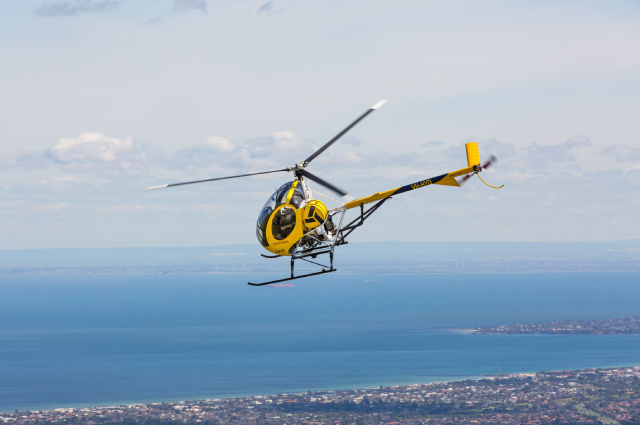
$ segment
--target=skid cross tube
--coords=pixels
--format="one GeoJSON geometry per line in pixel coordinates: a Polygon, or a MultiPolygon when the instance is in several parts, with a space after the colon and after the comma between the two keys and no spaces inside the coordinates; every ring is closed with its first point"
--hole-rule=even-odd
{"type": "MultiPolygon", "coordinates": [[[[307,259],[303,258],[300,259],[303,261],[308,262],[319,266],[323,268],[323,269],[327,267],[327,266],[324,265],[307,259]]],[[[333,267],[328,267],[331,268],[333,267]]]]}
{"type": "Polygon", "coordinates": [[[318,255],[329,254],[330,258],[330,263],[329,270],[335,270],[333,267],[334,247],[332,245],[330,248],[320,247],[302,253],[302,255],[292,255],[291,260],[291,275],[293,278],[294,268],[294,263],[296,259],[302,260],[322,267],[324,271],[326,266],[309,260],[305,258],[310,257],[315,259],[318,255]]]}
{"type": "Polygon", "coordinates": [[[290,261],[291,273],[291,277],[262,283],[254,283],[248,282],[249,285],[254,286],[263,286],[281,282],[303,278],[337,271],[333,266],[334,251],[332,246],[329,248],[325,247],[318,247],[309,249],[298,254],[293,254],[290,261]],[[321,271],[303,275],[297,276],[294,275],[294,266],[296,260],[302,260],[322,267],[321,271]],[[330,264],[328,268],[324,265],[305,259],[309,257],[315,258],[316,256],[329,253],[330,259],[330,264]]]}
{"type": "Polygon", "coordinates": [[[322,247],[317,247],[309,249],[310,250],[301,251],[300,254],[295,254],[291,257],[295,257],[296,259],[300,259],[311,256],[313,257],[319,255],[332,252],[332,248],[328,248],[324,246],[320,246],[322,247]]]}

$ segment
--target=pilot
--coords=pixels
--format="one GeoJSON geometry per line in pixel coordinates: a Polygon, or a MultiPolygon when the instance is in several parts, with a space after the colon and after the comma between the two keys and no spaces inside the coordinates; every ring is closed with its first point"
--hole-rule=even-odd
{"type": "Polygon", "coordinates": [[[283,207],[277,213],[273,220],[274,229],[274,235],[276,238],[281,240],[287,237],[292,231],[295,225],[296,219],[296,215],[294,210],[290,207],[283,207]]]}

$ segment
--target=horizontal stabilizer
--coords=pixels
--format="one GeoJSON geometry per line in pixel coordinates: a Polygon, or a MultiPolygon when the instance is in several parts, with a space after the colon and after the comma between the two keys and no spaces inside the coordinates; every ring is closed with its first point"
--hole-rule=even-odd
{"type": "Polygon", "coordinates": [[[460,185],[454,177],[449,176],[435,183],[436,184],[441,185],[445,185],[457,187],[460,187],[460,185]]]}

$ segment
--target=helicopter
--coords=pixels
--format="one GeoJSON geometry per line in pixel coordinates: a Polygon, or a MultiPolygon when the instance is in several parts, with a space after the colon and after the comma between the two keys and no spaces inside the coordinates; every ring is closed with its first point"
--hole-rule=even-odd
{"type": "Polygon", "coordinates": [[[291,172],[296,179],[283,184],[274,192],[261,209],[256,224],[256,235],[259,243],[273,255],[260,254],[266,258],[290,257],[291,277],[260,283],[247,283],[252,286],[263,286],[337,271],[333,265],[335,247],[349,243],[346,239],[352,232],[364,224],[369,217],[393,196],[435,184],[448,186],[459,187],[476,174],[483,183],[498,190],[505,185],[497,187],[486,183],[479,174],[497,161],[493,155],[482,165],[477,142],[466,143],[467,167],[365,197],[349,200],[349,194],[345,191],[310,172],[306,169],[309,164],[367,116],[385,104],[387,100],[380,100],[307,158],[299,163],[282,169],[147,187],[147,191],[192,184],[282,172],[291,172]],[[299,275],[294,275],[294,264],[298,259],[321,267],[321,271],[299,275]],[[341,202],[311,189],[309,181],[315,183],[341,196],[341,202]],[[352,209],[359,209],[360,216],[345,224],[345,212],[352,209]],[[313,198],[313,193],[340,205],[331,209],[321,200],[313,198]],[[329,266],[312,261],[321,255],[329,255],[329,266]],[[366,209],[365,205],[373,204],[366,209]]]}

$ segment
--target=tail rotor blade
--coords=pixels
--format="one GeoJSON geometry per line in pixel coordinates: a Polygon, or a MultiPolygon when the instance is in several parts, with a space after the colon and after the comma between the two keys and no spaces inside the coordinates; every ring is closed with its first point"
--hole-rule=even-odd
{"type": "Polygon", "coordinates": [[[298,171],[302,175],[328,189],[344,197],[349,193],[328,182],[303,169],[298,171]]]}
{"type": "Polygon", "coordinates": [[[231,179],[235,178],[251,176],[265,174],[274,173],[278,172],[291,171],[290,169],[282,169],[276,170],[263,172],[251,173],[239,175],[208,179],[194,181],[175,183],[149,187],[146,189],[147,191],[160,189],[177,186],[199,183],[206,182],[221,180],[231,179]]]}
{"type": "Polygon", "coordinates": [[[363,119],[372,112],[378,109],[386,103],[386,100],[380,100],[369,108],[366,112],[350,124],[327,143],[317,150],[309,157],[303,162],[305,166],[318,156],[356,125],[363,119]]]}
{"type": "Polygon", "coordinates": [[[468,174],[460,180],[458,182],[461,186],[467,182],[474,174],[468,174]]]}
{"type": "Polygon", "coordinates": [[[493,155],[490,156],[490,157],[485,163],[482,167],[482,169],[486,169],[490,167],[490,166],[498,161],[496,157],[493,155]]]}

